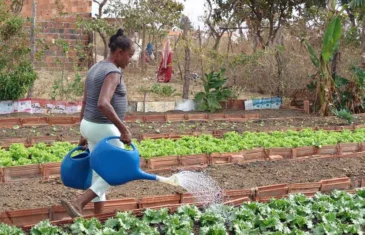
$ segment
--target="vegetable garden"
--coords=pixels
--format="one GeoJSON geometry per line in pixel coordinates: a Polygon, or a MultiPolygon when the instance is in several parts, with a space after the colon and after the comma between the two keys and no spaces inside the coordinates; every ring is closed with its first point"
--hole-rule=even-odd
{"type": "MultiPolygon", "coordinates": [[[[283,199],[273,199],[267,203],[244,203],[237,207],[226,205],[217,205],[200,210],[194,205],[185,205],[178,207],[175,213],[170,214],[167,208],[157,209],[148,209],[144,211],[142,216],[138,218],[129,212],[119,212],[102,223],[96,218],[87,219],[81,218],[76,219],[71,225],[57,227],[44,220],[30,229],[30,234],[102,234],[106,235],[119,234],[149,234],[153,235],[162,234],[174,235],[179,234],[191,234],[195,232],[202,235],[251,234],[290,234],[294,235],[315,234],[361,234],[365,222],[364,218],[365,204],[365,190],[359,190],[353,195],[345,192],[335,191],[328,195],[318,193],[311,199],[302,194],[295,194],[283,199]]],[[[1,234],[25,234],[22,230],[16,227],[3,224],[0,227],[1,234]]]]}
{"type": "Polygon", "coordinates": [[[96,1],[0,0],[0,111],[0,146],[0,235],[64,235],[69,234],[86,235],[180,235],[283,234],[290,235],[313,234],[318,235],[363,234],[365,226],[365,69],[365,0],[276,1],[204,0],[204,14],[200,18],[203,27],[197,26],[192,17],[185,15],[189,1],[136,1],[132,4],[106,0],[96,1]],[[143,180],[134,181],[112,188],[108,191],[103,214],[94,214],[94,203],[85,205],[82,218],[71,219],[60,203],[60,199],[71,200],[83,192],[65,186],[60,179],[60,164],[65,155],[76,146],[80,137],[79,113],[83,91],[83,77],[90,66],[108,55],[108,39],[119,25],[115,18],[129,19],[123,23],[124,32],[136,42],[133,66],[123,69],[123,81],[128,90],[128,113],[124,121],[133,135],[133,141],[140,153],[140,166],[146,172],[166,176],[182,171],[201,171],[219,184],[219,204],[203,205],[194,200],[194,193],[179,187],[143,180]],[[169,66],[173,71],[169,84],[156,84],[156,75],[162,54],[161,50],[167,39],[171,40],[172,62],[169,66]],[[195,111],[165,111],[179,109],[187,103],[180,103],[181,98],[195,104],[195,111]],[[167,112],[158,114],[149,112],[162,110],[167,112]]]}
{"type": "MultiPolygon", "coordinates": [[[[107,214],[101,217],[88,213],[86,217],[73,220],[59,213],[58,202],[61,197],[74,198],[78,192],[64,187],[58,177],[59,164],[63,156],[76,145],[67,141],[37,142],[31,144],[13,143],[0,150],[0,176],[4,181],[0,186],[0,196],[4,210],[0,210],[1,220],[5,223],[0,226],[2,234],[257,234],[361,234],[364,223],[364,191],[360,188],[365,186],[365,156],[363,152],[365,148],[365,129],[362,125],[362,115],[355,118],[355,125],[346,124],[337,118],[313,128],[306,125],[295,128],[289,125],[277,125],[277,129],[264,129],[271,122],[282,123],[293,118],[266,120],[218,121],[206,122],[199,126],[221,126],[220,130],[199,133],[185,132],[170,138],[163,133],[153,133],[134,140],[141,156],[141,166],[148,171],[155,172],[166,176],[177,170],[196,170],[203,171],[215,180],[228,195],[226,203],[213,207],[202,207],[191,199],[178,199],[177,195],[186,195],[185,191],[175,187],[142,181],[138,181],[112,188],[109,195],[110,204],[107,214]],[[121,206],[117,200],[135,198],[132,206],[121,206]],[[37,220],[31,210],[43,210],[43,218],[37,220]],[[230,126],[239,126],[246,127],[246,131],[239,131],[230,126]],[[53,175],[43,178],[48,166],[53,175]],[[250,125],[258,125],[256,131],[252,131],[250,125]],[[32,222],[25,221],[33,216],[32,222]],[[151,204],[142,204],[146,200],[151,204]],[[240,191],[239,195],[231,196],[240,191]]],[[[199,122],[146,122],[134,121],[127,124],[141,129],[146,126],[193,125],[198,126],[199,122]]],[[[24,131],[32,126],[2,129],[8,132],[24,131]]],[[[56,124],[48,129],[64,129],[56,124]]],[[[297,122],[309,123],[310,117],[306,120],[297,122]]]]}

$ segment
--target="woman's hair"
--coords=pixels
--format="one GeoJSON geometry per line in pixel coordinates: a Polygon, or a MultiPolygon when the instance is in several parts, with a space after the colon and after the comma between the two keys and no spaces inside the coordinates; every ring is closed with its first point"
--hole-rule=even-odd
{"type": "Polygon", "coordinates": [[[119,48],[123,50],[124,51],[132,46],[132,41],[122,33],[125,31],[121,28],[119,28],[116,34],[111,36],[109,41],[109,45],[108,45],[111,51],[112,52],[116,51],[119,48]]]}

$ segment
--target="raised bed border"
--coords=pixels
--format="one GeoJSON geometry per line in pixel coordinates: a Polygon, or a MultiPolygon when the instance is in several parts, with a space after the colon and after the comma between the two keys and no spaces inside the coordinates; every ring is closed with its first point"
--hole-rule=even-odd
{"type": "MultiPolygon", "coordinates": [[[[150,173],[160,173],[173,171],[192,170],[202,170],[210,165],[229,164],[245,164],[260,161],[278,161],[286,159],[289,160],[316,159],[353,157],[357,157],[365,154],[365,143],[340,143],[335,145],[322,146],[322,149],[315,146],[308,146],[293,148],[272,148],[268,149],[262,148],[258,148],[231,153],[196,154],[183,156],[174,156],[156,157],[148,159],[140,158],[140,167],[150,173]]],[[[46,163],[20,166],[0,167],[0,183],[9,183],[31,178],[35,178],[39,177],[43,182],[51,179],[60,177],[60,168],[61,162],[52,162],[46,163]]]]}
{"type": "MultiPolygon", "coordinates": [[[[290,194],[295,193],[301,193],[309,197],[314,196],[317,192],[328,193],[334,190],[342,190],[351,193],[355,193],[356,189],[365,188],[365,179],[360,179],[352,180],[346,176],[341,178],[326,179],[317,182],[286,184],[281,184],[264,186],[248,189],[224,190],[224,199],[223,203],[227,205],[238,206],[245,202],[268,202],[272,198],[279,198],[286,197],[290,194]]],[[[98,215],[93,215],[93,204],[89,203],[85,208],[84,214],[84,218],[90,218],[95,217],[104,222],[106,219],[115,215],[117,211],[130,211],[137,216],[141,216],[146,209],[158,209],[163,207],[167,207],[170,213],[175,212],[178,207],[184,204],[194,204],[200,207],[202,205],[194,202],[191,194],[187,193],[182,194],[160,195],[145,197],[139,199],[133,198],[125,198],[110,200],[106,202],[105,209],[105,213],[98,215]]],[[[55,225],[59,225],[73,223],[75,219],[69,218],[61,205],[55,205],[50,207],[0,212],[0,221],[10,225],[19,226],[26,231],[42,220],[49,219],[55,225]]]]}
{"type": "MultiPolygon", "coordinates": [[[[241,121],[255,120],[260,118],[260,113],[234,114],[219,114],[196,113],[192,114],[166,114],[144,115],[127,115],[124,120],[126,122],[169,122],[192,121],[213,121],[217,120],[234,121],[234,122],[241,121]]],[[[15,126],[31,126],[54,125],[66,125],[66,126],[78,124],[80,123],[80,116],[71,115],[73,116],[63,116],[29,117],[24,117],[20,118],[15,117],[7,118],[0,118],[0,128],[7,128],[15,126]]]]}

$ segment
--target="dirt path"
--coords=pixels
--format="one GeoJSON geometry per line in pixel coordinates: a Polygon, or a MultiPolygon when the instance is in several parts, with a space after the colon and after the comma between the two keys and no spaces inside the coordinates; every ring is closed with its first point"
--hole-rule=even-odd
{"type": "MultiPolygon", "coordinates": [[[[216,180],[221,187],[225,189],[238,189],[283,183],[311,182],[338,177],[343,177],[360,178],[365,177],[365,155],[361,157],[337,159],[328,159],[296,161],[290,161],[286,160],[274,162],[258,162],[240,166],[238,165],[213,166],[206,169],[206,173],[216,180]]],[[[73,199],[80,191],[69,189],[63,186],[59,180],[55,180],[51,182],[42,183],[37,179],[30,179],[22,182],[7,184],[0,184],[0,211],[31,208],[44,207],[58,204],[61,198],[73,199]]],[[[149,195],[163,195],[178,192],[184,192],[182,189],[156,182],[144,181],[134,181],[121,186],[111,188],[107,196],[109,199],[125,197],[141,197],[149,195]]]]}

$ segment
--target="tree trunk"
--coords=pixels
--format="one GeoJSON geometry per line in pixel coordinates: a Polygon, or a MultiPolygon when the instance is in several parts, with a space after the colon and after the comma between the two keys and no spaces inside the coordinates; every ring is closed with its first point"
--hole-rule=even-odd
{"type": "Polygon", "coordinates": [[[264,44],[263,39],[261,35],[259,27],[258,29],[257,27],[256,32],[254,36],[254,51],[256,51],[258,49],[264,49],[264,44]]]}
{"type": "Polygon", "coordinates": [[[362,26],[361,43],[361,66],[364,70],[365,68],[365,15],[362,20],[362,26]]]}
{"type": "Polygon", "coordinates": [[[339,55],[339,52],[338,51],[334,54],[331,67],[331,76],[334,81],[336,79],[337,63],[339,55]]]}
{"type": "Polygon", "coordinates": [[[323,58],[321,61],[321,71],[323,71],[323,78],[322,76],[323,81],[318,84],[320,84],[319,91],[319,102],[320,108],[319,112],[321,116],[328,116],[329,112],[329,105],[332,103],[333,99],[334,85],[334,81],[331,76],[330,72],[327,66],[327,63],[323,61],[323,58]]]}
{"type": "Polygon", "coordinates": [[[173,48],[174,56],[176,56],[177,64],[179,70],[181,82],[182,81],[184,80],[183,74],[180,63],[179,54],[177,48],[178,41],[180,40],[180,36],[176,39],[175,37],[174,50],[173,48]]]}
{"type": "Polygon", "coordinates": [[[200,55],[201,71],[201,76],[204,76],[204,68],[203,57],[202,44],[201,31],[199,26],[199,47],[200,55]]]}
{"type": "Polygon", "coordinates": [[[108,56],[108,50],[109,52],[107,37],[105,33],[99,30],[98,31],[98,32],[103,42],[104,48],[104,58],[105,60],[108,56]]]}
{"type": "Polygon", "coordinates": [[[185,58],[184,79],[183,94],[182,98],[184,99],[188,99],[189,98],[189,94],[190,76],[190,50],[187,38],[188,34],[189,24],[189,18],[185,16],[184,19],[184,26],[183,39],[185,43],[185,58]]]}
{"type": "MultiPolygon", "coordinates": [[[[30,39],[32,48],[31,49],[31,58],[30,58],[33,68],[34,66],[34,61],[36,49],[35,40],[35,35],[36,17],[36,12],[37,2],[38,1],[34,0],[33,1],[32,17],[31,34],[30,39]]],[[[28,90],[27,98],[31,98],[33,97],[34,87],[34,81],[30,86],[28,90]]]]}
{"type": "Polygon", "coordinates": [[[145,55],[146,39],[146,26],[144,23],[143,27],[142,38],[142,49],[141,51],[142,55],[141,59],[142,57],[142,72],[145,72],[146,66],[145,59],[145,55]]]}
{"type": "Polygon", "coordinates": [[[355,18],[354,14],[353,13],[350,9],[346,9],[346,11],[348,15],[349,19],[351,23],[352,28],[353,27],[356,27],[355,18]]]}
{"type": "Polygon", "coordinates": [[[274,45],[277,46],[275,53],[275,56],[277,64],[277,90],[276,95],[279,96],[283,96],[284,91],[284,87],[283,74],[284,66],[282,56],[281,47],[284,47],[282,31],[284,30],[280,29],[279,29],[276,34],[274,39],[273,42],[274,45]]]}
{"type": "Polygon", "coordinates": [[[232,35],[233,33],[229,31],[228,35],[228,39],[227,52],[227,57],[229,53],[229,50],[232,49],[232,53],[233,53],[232,40],[232,35]]]}
{"type": "Polygon", "coordinates": [[[213,47],[213,50],[218,51],[219,46],[220,42],[222,36],[216,36],[215,41],[215,43],[213,47]]]}

